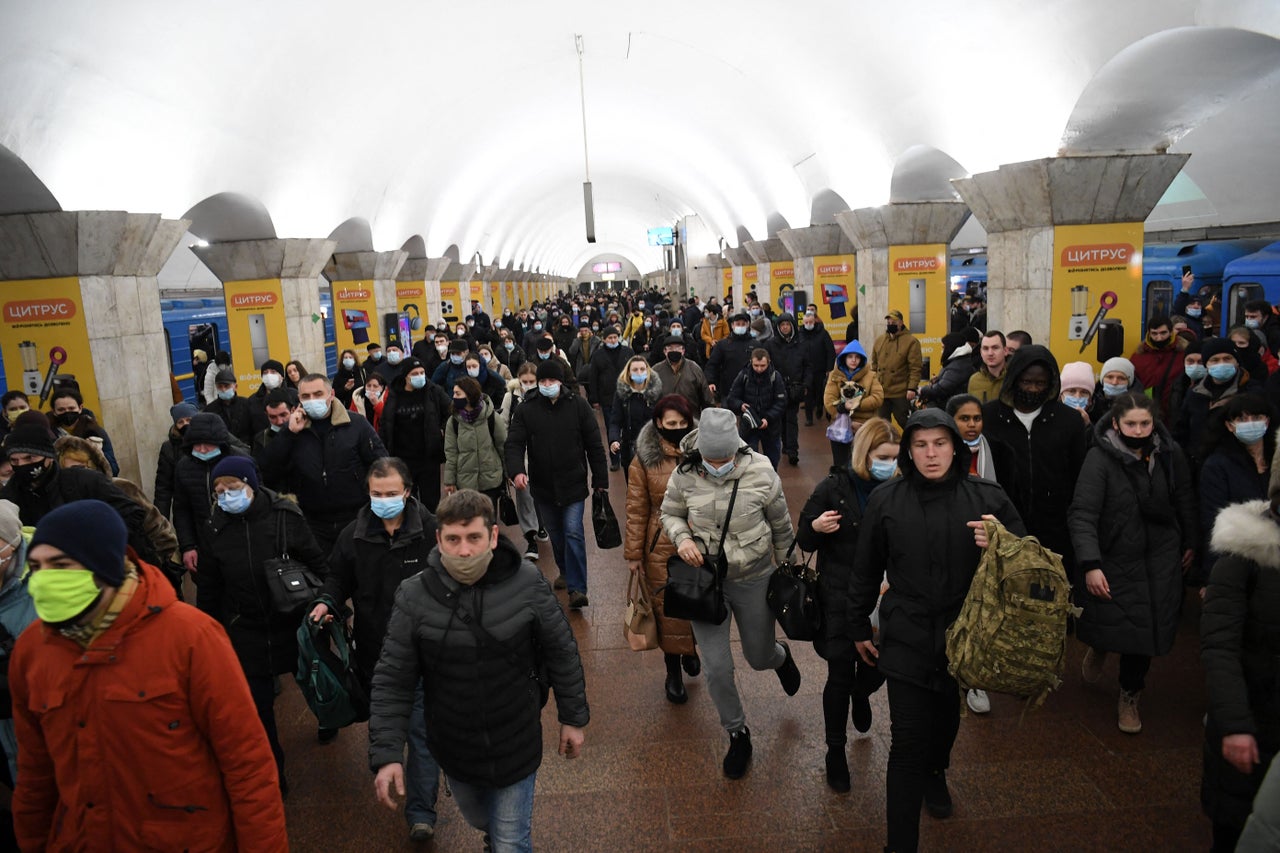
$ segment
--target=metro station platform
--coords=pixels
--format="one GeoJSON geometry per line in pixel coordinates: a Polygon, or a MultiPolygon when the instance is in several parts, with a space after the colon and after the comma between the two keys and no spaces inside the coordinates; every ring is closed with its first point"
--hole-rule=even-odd
{"type": "MultiPolygon", "coordinates": [[[[661,652],[630,652],[620,630],[628,578],[619,550],[599,552],[588,530],[590,608],[569,615],[584,663],[591,714],[583,756],[568,762],[555,754],[558,731],[552,699],[544,713],[544,762],[539,772],[533,819],[533,847],[546,851],[880,851],[884,843],[885,776],[890,737],[886,691],[873,696],[874,724],[866,736],[849,729],[848,753],[854,789],[837,795],[825,783],[821,694],[827,667],[807,643],[791,643],[804,680],[798,695],[787,698],[772,672],[753,672],[737,655],[737,676],[754,744],[754,761],[743,780],[727,781],[719,764],[728,745],[701,677],[686,680],[689,703],[671,706],[664,694],[661,652]]],[[[1207,851],[1211,828],[1199,807],[1204,689],[1198,654],[1199,599],[1189,594],[1174,652],[1153,662],[1141,705],[1144,732],[1133,737],[1116,728],[1115,661],[1097,686],[1081,684],[1082,645],[1071,639],[1064,686],[1040,709],[1022,714],[1022,702],[993,695],[991,714],[963,718],[948,777],[955,803],[955,815],[941,822],[921,813],[922,850],[952,851],[1207,851]]],[[[291,846],[298,851],[480,851],[481,839],[441,789],[435,839],[430,846],[409,843],[402,812],[394,813],[375,802],[364,725],[344,729],[333,745],[317,745],[315,723],[294,684],[285,684],[276,708],[291,790],[286,809],[291,846]]],[[[802,428],[800,467],[781,464],[784,489],[794,517],[831,462],[823,427],[802,428]]],[[[623,512],[625,487],[621,472],[610,474],[614,510],[623,512]]],[[[556,574],[548,542],[539,565],[550,578],[556,574]]]]}

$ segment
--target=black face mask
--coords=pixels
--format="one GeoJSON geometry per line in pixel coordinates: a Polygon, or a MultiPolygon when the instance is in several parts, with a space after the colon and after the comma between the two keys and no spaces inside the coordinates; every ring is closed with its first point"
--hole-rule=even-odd
{"type": "Polygon", "coordinates": [[[670,364],[675,365],[679,363],[683,358],[683,353],[676,351],[670,351],[666,353],[666,358],[670,364]]]}
{"type": "Polygon", "coordinates": [[[80,417],[81,413],[73,411],[71,412],[66,412],[56,415],[55,418],[56,423],[62,426],[73,426],[80,417]]]}
{"type": "Polygon", "coordinates": [[[692,427],[676,428],[670,428],[656,427],[657,431],[662,438],[675,447],[679,447],[682,440],[691,431],[692,427]]]}
{"type": "Polygon", "coordinates": [[[1121,432],[1117,429],[1116,434],[1124,445],[1130,449],[1135,450],[1144,450],[1149,448],[1153,442],[1153,435],[1141,437],[1137,437],[1126,435],[1121,432]]]}
{"type": "Polygon", "coordinates": [[[895,334],[899,331],[899,327],[895,324],[890,323],[886,326],[888,334],[895,334]]]}
{"type": "Polygon", "coordinates": [[[1015,387],[1012,393],[1014,404],[1017,409],[1024,412],[1033,411],[1043,406],[1049,396],[1048,392],[1042,391],[1033,392],[1024,390],[1019,387],[1015,387]]]}
{"type": "Polygon", "coordinates": [[[30,487],[37,486],[47,469],[44,461],[12,466],[13,473],[12,479],[18,483],[30,487]]]}

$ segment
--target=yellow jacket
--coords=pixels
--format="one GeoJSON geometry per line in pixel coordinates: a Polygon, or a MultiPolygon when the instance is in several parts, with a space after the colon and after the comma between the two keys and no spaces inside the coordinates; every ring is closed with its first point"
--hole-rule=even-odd
{"type": "Polygon", "coordinates": [[[711,351],[715,343],[729,335],[729,325],[722,315],[712,315],[717,317],[717,322],[713,325],[710,318],[704,317],[701,326],[700,336],[705,345],[705,351],[706,357],[710,357],[711,351]]]}

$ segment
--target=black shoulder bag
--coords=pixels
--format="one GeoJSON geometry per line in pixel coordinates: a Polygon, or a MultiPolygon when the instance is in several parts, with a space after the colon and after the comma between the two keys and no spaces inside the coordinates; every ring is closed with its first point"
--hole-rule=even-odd
{"type": "Polygon", "coordinates": [[[812,554],[800,564],[792,563],[791,556],[797,546],[794,538],[782,564],[777,567],[769,578],[766,598],[771,611],[789,639],[800,641],[812,641],[819,635],[822,623],[822,610],[819,603],[817,573],[810,565],[812,554]]]}
{"type": "Polygon", "coordinates": [[[462,606],[461,596],[448,589],[432,567],[428,566],[420,574],[421,581],[429,596],[449,608],[451,613],[467,626],[479,644],[499,653],[512,664],[517,672],[526,673],[536,689],[541,708],[546,706],[549,694],[549,680],[535,641],[532,666],[505,646],[477,621],[469,610],[462,606]]]}
{"type": "Polygon", "coordinates": [[[666,616],[719,625],[729,616],[723,593],[723,580],[727,572],[727,560],[724,554],[724,545],[732,515],[740,480],[735,480],[716,554],[703,556],[703,565],[696,567],[689,564],[676,553],[669,558],[667,564],[668,581],[664,587],[663,611],[666,616]]]}
{"type": "Polygon", "coordinates": [[[262,562],[273,609],[279,614],[294,615],[317,597],[323,584],[305,564],[289,556],[284,511],[277,511],[277,544],[282,556],[268,559],[262,562]]]}

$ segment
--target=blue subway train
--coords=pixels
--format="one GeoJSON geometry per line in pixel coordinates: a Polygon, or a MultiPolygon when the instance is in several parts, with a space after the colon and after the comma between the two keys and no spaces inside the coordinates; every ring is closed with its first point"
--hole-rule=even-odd
{"type": "Polygon", "coordinates": [[[980,295],[985,293],[987,286],[987,278],[988,258],[985,254],[952,255],[949,260],[949,279],[950,289],[953,293],[964,294],[972,293],[980,295]]]}
{"type": "Polygon", "coordinates": [[[1174,300],[1179,292],[1184,271],[1188,266],[1196,278],[1192,292],[1210,296],[1221,294],[1227,270],[1230,264],[1257,251],[1266,245],[1267,240],[1226,240],[1144,245],[1143,253],[1143,332],[1150,317],[1170,314],[1174,300]]]}
{"type": "Polygon", "coordinates": [[[1223,310],[1220,335],[1226,336],[1229,327],[1244,324],[1244,306],[1250,301],[1262,299],[1273,305],[1280,303],[1280,242],[1274,242],[1250,254],[1239,257],[1227,264],[1224,273],[1222,297],[1223,310]]]}

